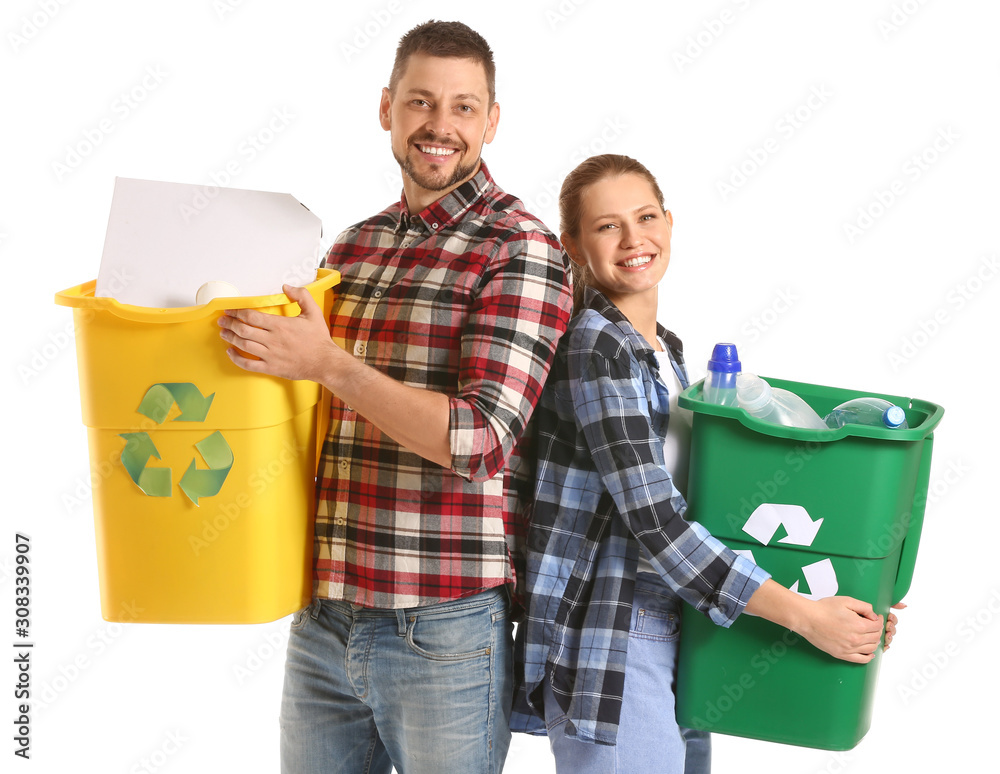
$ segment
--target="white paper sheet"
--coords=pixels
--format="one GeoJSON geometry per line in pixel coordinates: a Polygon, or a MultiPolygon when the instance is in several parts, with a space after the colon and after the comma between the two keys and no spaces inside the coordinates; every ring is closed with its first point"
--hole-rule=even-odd
{"type": "Polygon", "coordinates": [[[195,306],[197,290],[206,282],[219,281],[233,284],[244,297],[279,293],[283,283],[301,285],[314,280],[320,257],[321,220],[289,194],[122,178],[117,178],[95,295],[129,304],[151,307],[195,306]]]}

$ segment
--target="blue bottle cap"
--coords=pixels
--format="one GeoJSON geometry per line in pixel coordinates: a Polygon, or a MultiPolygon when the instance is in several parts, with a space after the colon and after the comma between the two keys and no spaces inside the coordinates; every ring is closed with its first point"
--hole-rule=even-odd
{"type": "Polygon", "coordinates": [[[741,371],[741,363],[738,355],[736,346],[731,343],[717,343],[714,347],[711,358],[708,362],[708,370],[711,371],[731,373],[737,373],[741,371]]]}
{"type": "Polygon", "coordinates": [[[894,405],[884,411],[883,420],[886,426],[892,428],[898,428],[906,421],[905,412],[901,407],[894,405]]]}

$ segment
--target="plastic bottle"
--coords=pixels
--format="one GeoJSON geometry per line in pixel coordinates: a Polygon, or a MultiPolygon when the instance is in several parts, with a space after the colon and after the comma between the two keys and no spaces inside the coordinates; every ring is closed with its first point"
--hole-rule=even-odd
{"type": "Polygon", "coordinates": [[[832,428],[839,428],[846,424],[857,424],[875,426],[881,426],[893,429],[907,429],[908,425],[906,421],[905,413],[902,408],[884,399],[873,397],[863,397],[847,401],[834,408],[825,418],[825,423],[832,428]]]}
{"type": "Polygon", "coordinates": [[[736,380],[741,371],[741,365],[735,344],[730,343],[717,343],[708,362],[708,369],[703,388],[703,399],[708,403],[729,406],[737,406],[736,380]]]}
{"type": "Polygon", "coordinates": [[[739,406],[756,418],[786,426],[826,430],[830,429],[820,416],[801,398],[790,391],[779,388],[772,388],[766,381],[755,375],[742,372],[737,378],[737,394],[739,406]]]}

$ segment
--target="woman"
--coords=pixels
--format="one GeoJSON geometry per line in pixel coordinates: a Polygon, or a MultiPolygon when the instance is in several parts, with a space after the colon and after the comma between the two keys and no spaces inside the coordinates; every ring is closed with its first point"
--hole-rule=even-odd
{"type": "Polygon", "coordinates": [[[884,623],[869,604],[845,596],[812,601],[779,586],[765,571],[725,547],[698,524],[683,520],[686,502],[670,470],[686,465],[686,441],[669,414],[687,380],[680,339],[657,323],[657,288],[669,265],[673,220],[654,177],[639,163],[625,156],[603,155],[584,161],[565,179],[560,196],[561,238],[574,266],[575,315],[560,343],[536,416],[538,467],[528,540],[527,619],[518,631],[518,654],[525,668],[512,727],[531,732],[547,731],[559,772],[629,772],[685,772],[685,735],[697,742],[698,760],[688,759],[688,771],[708,771],[707,737],[678,729],[675,717],[673,687],[681,599],[726,628],[744,611],[787,627],[834,657],[863,664],[873,659],[884,623]]]}

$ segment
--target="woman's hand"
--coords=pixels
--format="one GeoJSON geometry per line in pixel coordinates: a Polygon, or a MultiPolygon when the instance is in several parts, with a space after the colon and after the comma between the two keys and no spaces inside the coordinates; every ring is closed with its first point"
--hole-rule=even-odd
{"type": "Polygon", "coordinates": [[[883,617],[875,614],[872,605],[850,597],[838,596],[814,600],[804,600],[811,603],[805,610],[804,619],[797,631],[816,647],[839,659],[855,663],[866,664],[874,658],[883,630],[883,617]]]}
{"type": "MultiPolygon", "coordinates": [[[[898,619],[896,615],[890,612],[886,624],[883,651],[888,650],[893,639],[896,633],[896,627],[898,623],[898,619]]],[[[901,602],[892,606],[893,609],[904,609],[908,606],[901,602]]]]}

